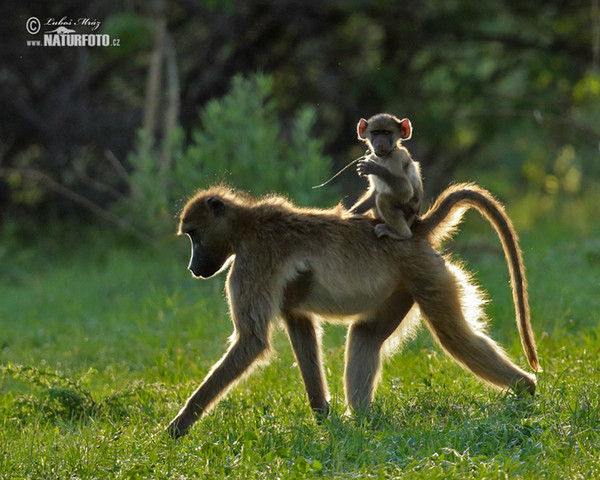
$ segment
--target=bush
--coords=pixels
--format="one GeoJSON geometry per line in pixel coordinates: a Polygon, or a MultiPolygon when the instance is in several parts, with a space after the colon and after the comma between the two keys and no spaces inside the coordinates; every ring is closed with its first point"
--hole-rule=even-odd
{"type": "Polygon", "coordinates": [[[200,188],[223,182],[257,195],[273,192],[284,193],[300,204],[322,204],[338,197],[331,188],[312,190],[312,186],[322,183],[330,176],[330,160],[323,152],[323,141],[311,134],[316,117],[314,108],[306,107],[299,110],[287,131],[280,126],[277,103],[271,97],[273,81],[269,76],[255,75],[250,78],[235,77],[230,92],[222,98],[209,102],[200,114],[200,128],[191,130],[187,146],[183,131],[179,128],[174,130],[160,147],[146,132],[140,132],[136,151],[128,159],[135,170],[131,177],[131,198],[124,203],[125,213],[156,227],[181,207],[182,200],[200,188]]]}

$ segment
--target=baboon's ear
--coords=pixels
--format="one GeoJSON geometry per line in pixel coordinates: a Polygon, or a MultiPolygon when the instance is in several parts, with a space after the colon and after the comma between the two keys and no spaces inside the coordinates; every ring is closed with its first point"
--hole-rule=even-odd
{"type": "Polygon", "coordinates": [[[207,205],[210,211],[216,216],[220,216],[224,215],[225,211],[225,205],[223,201],[219,198],[214,196],[212,196],[207,199],[207,205]]]}
{"type": "Polygon", "coordinates": [[[368,127],[368,121],[363,118],[361,118],[358,123],[357,126],[357,133],[358,137],[360,140],[364,140],[366,138],[365,134],[368,127]]]}
{"type": "Polygon", "coordinates": [[[409,119],[405,118],[398,122],[398,126],[400,130],[402,140],[407,140],[411,138],[412,134],[412,125],[409,119]]]}

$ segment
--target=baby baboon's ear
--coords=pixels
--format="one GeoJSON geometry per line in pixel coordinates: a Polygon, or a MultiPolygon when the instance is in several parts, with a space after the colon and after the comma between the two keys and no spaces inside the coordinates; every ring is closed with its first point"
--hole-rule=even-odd
{"type": "Polygon", "coordinates": [[[359,139],[364,141],[367,137],[366,133],[368,126],[368,121],[363,118],[361,118],[358,123],[357,126],[357,134],[359,139]]]}
{"type": "Polygon", "coordinates": [[[210,211],[217,217],[221,216],[225,214],[225,205],[223,201],[219,198],[215,196],[212,196],[207,199],[206,203],[210,211]]]}
{"type": "Polygon", "coordinates": [[[401,133],[401,139],[403,140],[407,140],[411,138],[412,134],[412,125],[409,119],[407,118],[403,118],[398,124],[399,129],[401,133]]]}

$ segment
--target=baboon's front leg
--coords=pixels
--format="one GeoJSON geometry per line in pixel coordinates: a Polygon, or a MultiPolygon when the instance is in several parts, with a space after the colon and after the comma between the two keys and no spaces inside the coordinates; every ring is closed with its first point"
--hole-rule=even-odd
{"type": "Polygon", "coordinates": [[[236,380],[240,378],[268,347],[267,339],[259,338],[249,333],[240,334],[223,357],[211,370],[203,382],[188,400],[177,416],[172,420],[167,429],[170,436],[176,438],[183,436],[191,426],[236,380]]]}
{"type": "Polygon", "coordinates": [[[309,316],[297,313],[291,314],[285,312],[284,319],[287,327],[288,333],[305,385],[311,407],[316,414],[326,416],[329,410],[327,386],[325,381],[320,352],[319,337],[313,321],[309,316]]]}
{"type": "Polygon", "coordinates": [[[403,290],[398,290],[378,310],[364,320],[359,320],[349,328],[346,346],[345,387],[346,399],[350,407],[357,411],[367,411],[371,403],[379,375],[381,361],[380,356],[382,346],[386,339],[394,332],[411,308],[414,302],[412,297],[403,290]]]}

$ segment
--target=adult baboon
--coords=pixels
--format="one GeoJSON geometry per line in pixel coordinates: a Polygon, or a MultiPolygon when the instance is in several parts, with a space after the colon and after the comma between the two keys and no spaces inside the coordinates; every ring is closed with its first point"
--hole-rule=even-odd
{"type": "Polygon", "coordinates": [[[452,186],[443,192],[430,210],[413,224],[411,239],[399,242],[389,238],[376,239],[373,228],[377,220],[364,216],[350,216],[340,209],[322,210],[297,208],[284,199],[274,196],[258,199],[221,187],[200,191],[187,203],[180,217],[180,233],[191,237],[192,252],[189,268],[196,277],[208,278],[220,271],[234,255],[227,279],[226,289],[234,330],[229,348],[167,428],[173,438],[185,434],[191,425],[214,404],[221,395],[269,350],[269,332],[275,318],[282,318],[290,338],[313,410],[320,414],[328,413],[328,396],[320,355],[318,319],[346,318],[349,324],[345,368],[345,391],[348,404],[356,410],[368,409],[378,380],[382,345],[398,328],[402,320],[416,303],[427,325],[444,350],[482,379],[501,388],[525,387],[532,395],[535,390],[535,377],[516,366],[484,331],[477,318],[469,318],[470,304],[480,301],[465,273],[434,249],[454,230],[467,209],[474,207],[490,221],[500,236],[509,267],[519,329],[526,354],[532,369],[538,370],[536,350],[530,325],[525,276],[516,234],[501,205],[486,191],[472,184],[452,186]]]}

